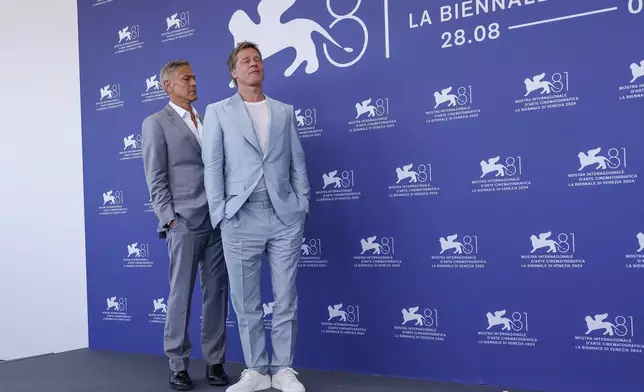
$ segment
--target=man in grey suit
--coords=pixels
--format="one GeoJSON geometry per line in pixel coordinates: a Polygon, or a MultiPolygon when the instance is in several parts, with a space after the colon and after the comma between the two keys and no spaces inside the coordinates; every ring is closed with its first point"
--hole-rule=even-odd
{"type": "Polygon", "coordinates": [[[161,238],[166,238],[169,257],[169,280],[170,286],[164,334],[164,351],[169,358],[170,376],[170,388],[178,390],[193,390],[192,381],[188,373],[189,357],[191,353],[191,343],[188,335],[191,301],[198,268],[200,266],[200,281],[203,294],[201,340],[203,355],[206,361],[206,377],[210,385],[228,385],[228,377],[223,368],[226,346],[225,334],[228,299],[228,281],[222,246],[220,228],[211,224],[203,179],[204,168],[201,157],[201,145],[202,123],[199,115],[191,103],[197,100],[196,79],[188,61],[172,61],[163,67],[160,74],[164,89],[169,95],[170,101],[164,109],[147,117],[142,123],[142,146],[145,175],[153,206],[158,222],[158,231],[161,238]]]}
{"type": "Polygon", "coordinates": [[[293,107],[265,96],[262,90],[264,72],[261,54],[255,43],[244,42],[237,45],[229,57],[228,66],[239,92],[223,101],[208,105],[205,114],[203,140],[203,154],[206,190],[213,227],[220,223],[233,307],[236,312],[246,367],[239,382],[228,388],[228,392],[249,392],[272,388],[287,392],[302,392],[306,390],[298,380],[292,366],[295,348],[297,327],[298,297],[295,285],[305,220],[309,210],[310,188],[306,171],[305,156],[298,135],[293,107]],[[265,253],[270,266],[274,304],[271,337],[273,352],[270,364],[266,348],[260,292],[260,272],[262,257],[265,253]]]}

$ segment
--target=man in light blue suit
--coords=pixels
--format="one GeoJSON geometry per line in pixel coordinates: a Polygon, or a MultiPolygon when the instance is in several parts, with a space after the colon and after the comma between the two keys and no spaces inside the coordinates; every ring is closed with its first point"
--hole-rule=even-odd
{"type": "Polygon", "coordinates": [[[243,42],[235,47],[228,60],[228,66],[239,92],[219,102],[208,105],[205,112],[202,153],[204,165],[204,178],[212,226],[220,224],[233,307],[237,315],[240,335],[246,366],[239,381],[228,388],[227,392],[250,392],[273,388],[286,392],[304,392],[305,388],[297,378],[292,366],[295,348],[297,327],[298,297],[295,284],[305,221],[309,208],[310,187],[306,171],[305,155],[298,136],[293,106],[266,97],[262,90],[264,71],[261,54],[255,43],[243,42]],[[274,300],[271,338],[273,351],[270,363],[267,351],[260,292],[260,274],[262,257],[266,253],[270,267],[274,300]]]}

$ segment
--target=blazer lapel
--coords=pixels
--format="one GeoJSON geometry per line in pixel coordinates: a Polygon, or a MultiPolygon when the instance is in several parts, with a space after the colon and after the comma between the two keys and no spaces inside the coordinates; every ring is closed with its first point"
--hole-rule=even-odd
{"type": "Polygon", "coordinates": [[[253,126],[252,122],[240,95],[236,93],[231,100],[231,105],[234,112],[232,116],[232,121],[236,124],[239,131],[250,144],[261,154],[261,150],[258,139],[253,126]]]}
{"type": "Polygon", "coordinates": [[[285,113],[282,106],[278,106],[276,102],[270,98],[266,97],[269,109],[269,126],[267,143],[265,151],[264,158],[266,158],[275,146],[280,137],[281,132],[283,132],[285,124],[285,113]]]}
{"type": "Polygon", "coordinates": [[[171,122],[179,132],[183,134],[201,155],[201,147],[198,142],[194,134],[185,123],[181,118],[177,112],[169,105],[167,105],[165,110],[171,122]]]}

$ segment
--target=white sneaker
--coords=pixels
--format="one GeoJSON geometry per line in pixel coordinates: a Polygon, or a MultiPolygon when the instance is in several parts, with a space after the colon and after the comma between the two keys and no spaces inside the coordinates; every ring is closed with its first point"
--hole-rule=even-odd
{"type": "Polygon", "coordinates": [[[283,392],[305,392],[305,388],[302,383],[298,380],[296,376],[298,373],[293,370],[292,368],[288,367],[279,370],[276,374],[272,376],[272,387],[283,392]]]}
{"type": "Polygon", "coordinates": [[[271,388],[271,380],[269,375],[263,375],[255,370],[245,369],[242,373],[239,380],[236,384],[232,385],[226,389],[226,392],[252,392],[264,390],[271,388]]]}

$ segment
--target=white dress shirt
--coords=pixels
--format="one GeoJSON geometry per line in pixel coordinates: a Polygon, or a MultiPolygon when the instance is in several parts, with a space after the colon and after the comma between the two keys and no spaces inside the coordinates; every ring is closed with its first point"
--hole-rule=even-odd
{"type": "Polygon", "coordinates": [[[188,111],[178,106],[172,102],[169,102],[170,106],[174,109],[183,120],[195,136],[200,146],[201,145],[202,125],[201,121],[200,121],[198,113],[195,108],[191,106],[192,111],[196,118],[197,123],[199,127],[196,128],[188,111]]]}

